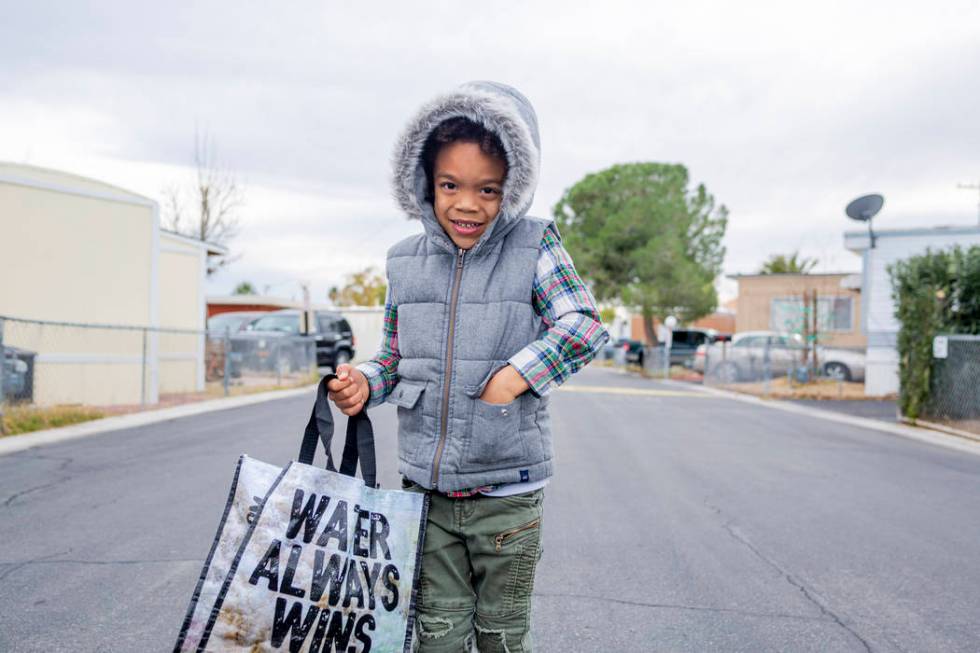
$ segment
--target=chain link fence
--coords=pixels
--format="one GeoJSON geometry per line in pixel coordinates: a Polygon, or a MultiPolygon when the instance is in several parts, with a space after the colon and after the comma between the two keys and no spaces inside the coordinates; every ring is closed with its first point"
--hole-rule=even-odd
{"type": "MultiPolygon", "coordinates": [[[[611,344],[607,344],[598,359],[610,362],[614,367],[641,369],[647,375],[652,377],[669,378],[671,373],[670,367],[667,365],[668,355],[663,345],[634,347],[611,344]]],[[[675,360],[671,363],[674,367],[678,366],[679,362],[675,360]]],[[[669,354],[671,359],[676,359],[676,354],[669,354]]]]}
{"type": "Polygon", "coordinates": [[[939,337],[934,353],[930,383],[930,396],[923,415],[925,419],[974,433],[980,434],[980,335],[945,335],[939,337]]]}
{"type": "Polygon", "coordinates": [[[98,407],[121,407],[157,404],[182,395],[204,394],[218,396],[247,391],[295,386],[314,381],[318,374],[316,344],[312,336],[218,332],[214,331],[46,321],[0,316],[0,406],[15,404],[50,406],[71,404],[98,407]]]}
{"type": "Polygon", "coordinates": [[[740,384],[771,383],[777,376],[806,381],[807,368],[802,362],[802,351],[797,350],[791,352],[786,348],[775,348],[767,341],[756,346],[748,346],[734,347],[732,342],[725,341],[706,348],[702,355],[697,356],[695,360],[695,369],[703,374],[703,384],[714,386],[729,386],[740,384]]]}

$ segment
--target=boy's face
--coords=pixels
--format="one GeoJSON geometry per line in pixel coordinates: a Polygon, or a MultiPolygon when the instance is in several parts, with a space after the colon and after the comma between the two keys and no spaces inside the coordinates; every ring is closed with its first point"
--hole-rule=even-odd
{"type": "Polygon", "coordinates": [[[502,200],[502,190],[506,169],[504,162],[483,152],[477,143],[458,141],[443,146],[436,157],[433,168],[434,198],[434,213],[439,223],[457,247],[467,250],[473,247],[497,215],[502,200]]]}

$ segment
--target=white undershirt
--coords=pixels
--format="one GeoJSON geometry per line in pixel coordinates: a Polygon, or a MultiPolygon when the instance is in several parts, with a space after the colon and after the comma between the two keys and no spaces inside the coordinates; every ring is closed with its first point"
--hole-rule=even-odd
{"type": "Polygon", "coordinates": [[[523,482],[503,484],[488,492],[482,492],[483,495],[489,497],[503,497],[535,491],[544,487],[548,484],[550,479],[533,482],[523,482]]]}

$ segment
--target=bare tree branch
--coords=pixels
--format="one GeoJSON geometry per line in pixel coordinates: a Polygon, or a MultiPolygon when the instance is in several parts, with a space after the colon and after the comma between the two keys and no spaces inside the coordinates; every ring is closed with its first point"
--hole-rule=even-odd
{"type": "MultiPolygon", "coordinates": [[[[244,189],[233,173],[222,166],[217,159],[216,149],[208,134],[195,131],[194,156],[196,180],[189,193],[177,184],[171,184],[162,191],[163,198],[164,222],[167,228],[187,236],[225,246],[238,235],[240,228],[238,213],[244,204],[244,189]],[[187,193],[193,209],[187,210],[185,202],[187,193]]],[[[220,257],[216,260],[209,260],[207,272],[209,276],[240,258],[240,255],[220,257]]]]}

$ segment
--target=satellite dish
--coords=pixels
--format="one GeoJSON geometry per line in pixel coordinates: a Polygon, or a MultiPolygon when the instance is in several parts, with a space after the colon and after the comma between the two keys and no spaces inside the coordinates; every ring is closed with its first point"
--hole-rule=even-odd
{"type": "Polygon", "coordinates": [[[857,198],[851,201],[845,209],[847,216],[851,219],[861,222],[867,222],[870,241],[870,248],[874,250],[876,239],[872,229],[872,219],[881,209],[884,203],[884,199],[882,195],[878,194],[869,194],[857,198]]]}
{"type": "Polygon", "coordinates": [[[845,210],[848,217],[861,222],[870,221],[872,217],[878,213],[883,206],[884,200],[883,196],[879,194],[870,194],[856,198],[848,204],[845,210]]]}

